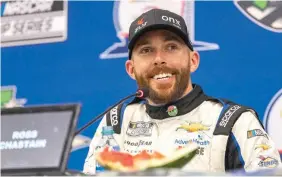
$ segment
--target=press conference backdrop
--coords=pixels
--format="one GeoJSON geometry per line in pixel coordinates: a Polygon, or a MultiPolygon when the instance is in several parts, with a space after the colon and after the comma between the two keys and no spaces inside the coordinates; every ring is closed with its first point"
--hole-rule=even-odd
{"type": "MultiPolygon", "coordinates": [[[[282,3],[266,1],[227,1],[215,2],[158,0],[144,2],[131,0],[119,2],[107,1],[70,2],[54,1],[24,1],[1,1],[1,40],[2,60],[1,107],[7,107],[45,104],[78,102],[82,103],[82,110],[79,121],[78,127],[82,126],[92,118],[123,97],[134,92],[137,87],[134,81],[129,78],[125,71],[124,64],[127,58],[127,32],[131,21],[143,12],[153,8],[164,8],[175,12],[183,16],[186,20],[194,48],[199,51],[201,57],[200,68],[192,74],[193,82],[200,84],[207,94],[217,97],[227,98],[239,103],[250,106],[256,109],[266,129],[282,153],[281,125],[282,121],[282,3]]],[[[98,122],[80,134],[77,139],[69,160],[68,168],[81,170],[87,153],[90,140],[95,132],[98,122]]]]}

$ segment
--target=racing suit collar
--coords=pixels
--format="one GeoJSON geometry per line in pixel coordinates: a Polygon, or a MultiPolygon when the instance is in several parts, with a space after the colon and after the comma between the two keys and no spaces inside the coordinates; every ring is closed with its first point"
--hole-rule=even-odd
{"type": "Polygon", "coordinates": [[[204,93],[202,89],[199,85],[193,84],[193,90],[187,94],[187,95],[180,99],[174,102],[169,103],[161,106],[157,106],[149,105],[146,101],[146,111],[149,116],[154,119],[164,119],[183,115],[188,113],[194,109],[207,99],[207,97],[204,93]]]}

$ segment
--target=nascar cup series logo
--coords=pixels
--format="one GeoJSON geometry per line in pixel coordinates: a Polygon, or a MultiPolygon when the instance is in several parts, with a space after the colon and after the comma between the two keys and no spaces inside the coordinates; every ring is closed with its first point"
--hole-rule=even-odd
{"type": "Polygon", "coordinates": [[[193,44],[194,49],[198,51],[213,50],[219,49],[218,45],[214,43],[205,42],[201,41],[196,41],[195,38],[195,11],[194,13],[195,7],[195,3],[193,0],[189,1],[162,0],[146,1],[125,0],[123,1],[115,1],[114,4],[113,14],[114,20],[113,18],[115,28],[117,33],[117,37],[118,37],[120,41],[118,41],[108,48],[102,53],[100,55],[100,59],[110,59],[117,58],[128,57],[128,51],[127,47],[128,43],[128,33],[131,22],[135,20],[139,16],[143,13],[152,9],[156,9],[157,8],[161,9],[165,9],[173,12],[182,16],[185,20],[190,37],[190,39],[193,44]]]}
{"type": "Polygon", "coordinates": [[[235,0],[234,2],[237,8],[247,17],[252,21],[258,25],[268,30],[281,33],[282,31],[282,1],[259,0],[250,1],[240,0],[239,0],[235,0]]]}
{"type": "Polygon", "coordinates": [[[2,0],[1,3],[1,47],[6,47],[24,45],[37,44],[53,42],[58,42],[65,41],[67,37],[67,1],[43,0],[2,0]]]}
{"type": "Polygon", "coordinates": [[[280,134],[281,130],[282,120],[282,89],[280,89],[274,96],[270,102],[266,110],[264,117],[264,126],[269,135],[273,140],[275,143],[275,144],[279,150],[280,153],[282,153],[282,139],[280,134]]]}

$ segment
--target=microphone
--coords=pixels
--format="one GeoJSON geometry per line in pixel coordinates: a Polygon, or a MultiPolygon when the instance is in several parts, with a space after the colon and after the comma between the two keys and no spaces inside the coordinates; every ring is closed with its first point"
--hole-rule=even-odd
{"type": "Polygon", "coordinates": [[[138,89],[136,92],[136,93],[130,95],[122,99],[118,102],[96,117],[90,121],[85,125],[81,128],[75,132],[74,136],[78,135],[79,133],[94,123],[100,118],[113,108],[121,103],[126,100],[130,98],[135,96],[136,97],[140,99],[145,99],[149,94],[149,90],[146,88],[141,88],[143,89],[138,89]]]}

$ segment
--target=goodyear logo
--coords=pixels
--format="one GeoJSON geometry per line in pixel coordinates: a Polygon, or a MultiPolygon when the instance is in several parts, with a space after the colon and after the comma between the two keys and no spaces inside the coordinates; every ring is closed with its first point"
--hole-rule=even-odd
{"type": "Polygon", "coordinates": [[[124,142],[125,146],[126,145],[139,147],[140,146],[148,146],[152,145],[152,141],[148,141],[140,140],[136,142],[133,142],[126,140],[124,142]]]}

